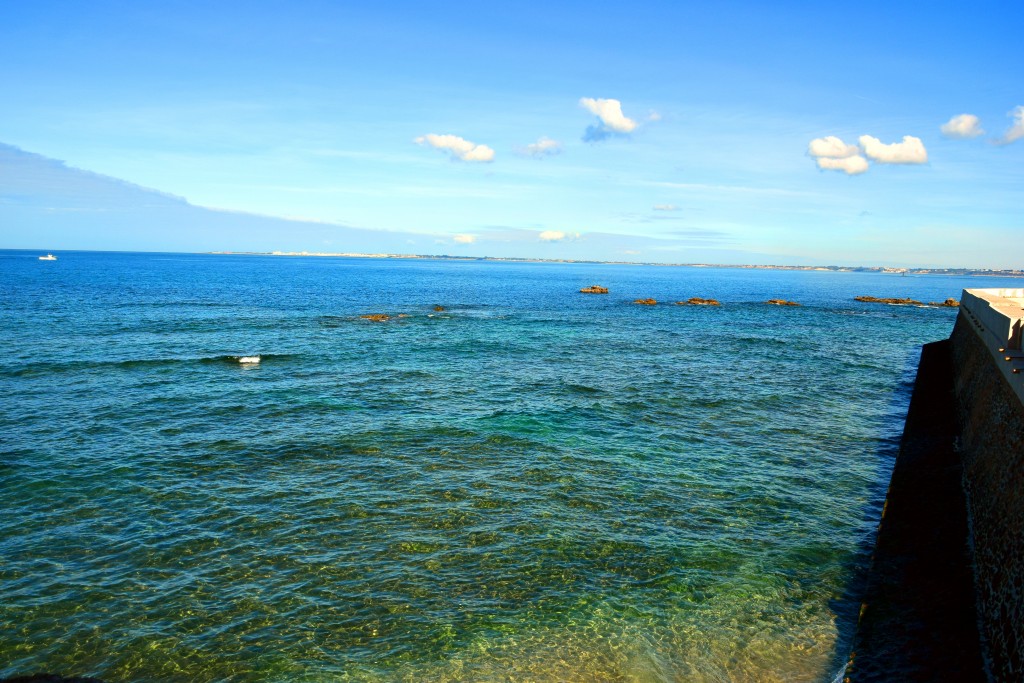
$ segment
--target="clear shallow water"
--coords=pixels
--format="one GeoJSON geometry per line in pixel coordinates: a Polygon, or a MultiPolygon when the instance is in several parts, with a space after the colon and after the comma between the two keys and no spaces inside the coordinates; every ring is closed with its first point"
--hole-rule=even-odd
{"type": "Polygon", "coordinates": [[[830,681],[842,664],[858,607],[857,593],[902,425],[920,344],[949,336],[956,310],[854,303],[858,294],[940,301],[967,287],[1001,284],[974,278],[556,264],[76,253],[47,264],[22,251],[0,254],[0,676],[44,670],[118,680],[587,681],[830,681]],[[713,295],[722,307],[632,306],[634,297],[668,301],[713,295]],[[580,295],[577,289],[597,282],[611,288],[610,295],[580,295]],[[381,324],[358,318],[367,313],[409,314],[381,324]],[[799,309],[763,305],[776,297],[800,300],[799,309]],[[249,353],[263,356],[256,368],[236,362],[249,353]]]}

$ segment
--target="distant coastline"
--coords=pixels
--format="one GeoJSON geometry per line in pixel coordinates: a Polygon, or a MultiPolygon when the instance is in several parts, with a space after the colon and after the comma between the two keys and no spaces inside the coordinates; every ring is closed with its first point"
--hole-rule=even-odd
{"type": "Polygon", "coordinates": [[[308,257],[445,260],[460,261],[488,261],[530,263],[571,263],[613,265],[634,265],[668,267],[719,268],[799,271],[855,272],[881,273],[897,275],[946,275],[1024,278],[1024,270],[1012,269],[932,268],[902,268],[878,266],[804,266],[761,264],[667,263],[628,261],[613,261],[511,257],[431,255],[380,253],[329,252],[287,252],[281,251],[263,252],[216,251],[209,254],[228,255],[308,257]]]}

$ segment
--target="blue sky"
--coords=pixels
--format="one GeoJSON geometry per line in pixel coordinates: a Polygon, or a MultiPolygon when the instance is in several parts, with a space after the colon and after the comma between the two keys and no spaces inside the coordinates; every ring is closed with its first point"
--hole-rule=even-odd
{"type": "MultiPolygon", "coordinates": [[[[201,207],[317,222],[317,230],[283,229],[275,245],[284,250],[347,251],[345,227],[382,232],[381,245],[407,244],[409,252],[677,262],[1024,267],[1024,93],[1019,43],[1024,3],[971,3],[514,3],[223,3],[49,2],[0,2],[0,143],[177,196],[201,207]]],[[[102,218],[76,215],[75,240],[53,228],[39,247],[104,245],[132,249],[166,249],[170,231],[180,245],[204,249],[200,228],[155,221],[124,242],[105,236],[102,218]]],[[[31,237],[32,222],[23,211],[16,226],[0,226],[0,247],[21,244],[31,237]]],[[[243,238],[223,248],[249,249],[243,238]]]]}

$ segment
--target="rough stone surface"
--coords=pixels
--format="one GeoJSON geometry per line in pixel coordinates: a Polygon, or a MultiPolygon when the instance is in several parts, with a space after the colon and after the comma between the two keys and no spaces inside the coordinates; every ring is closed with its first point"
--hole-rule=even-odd
{"type": "Polygon", "coordinates": [[[718,300],[710,298],[692,297],[686,301],[678,301],[676,305],[701,305],[718,306],[721,304],[718,300]]]}
{"type": "Polygon", "coordinates": [[[961,448],[964,465],[964,480],[972,523],[979,611],[988,662],[993,681],[1024,681],[1024,407],[995,364],[995,360],[961,312],[952,335],[954,362],[957,369],[955,383],[962,423],[961,448]]]}
{"type": "Polygon", "coordinates": [[[915,305],[919,306],[924,304],[922,302],[908,298],[882,298],[871,296],[857,296],[853,298],[857,301],[871,303],[879,303],[893,305],[915,305]]]}
{"type": "Polygon", "coordinates": [[[960,302],[952,298],[948,298],[942,302],[930,302],[926,303],[908,298],[880,298],[872,296],[857,296],[853,298],[857,301],[872,303],[879,303],[891,305],[900,305],[923,306],[925,305],[939,307],[958,307],[960,302]]]}

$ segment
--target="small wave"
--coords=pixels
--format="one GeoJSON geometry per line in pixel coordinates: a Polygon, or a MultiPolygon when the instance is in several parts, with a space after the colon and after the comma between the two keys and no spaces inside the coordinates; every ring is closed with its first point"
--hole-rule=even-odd
{"type": "Polygon", "coordinates": [[[224,355],[194,358],[162,358],[107,360],[78,360],[74,362],[44,362],[0,369],[0,376],[17,377],[31,377],[55,374],[70,374],[92,369],[121,369],[126,370],[167,367],[195,364],[214,364],[249,365],[264,364],[269,361],[276,362],[296,357],[292,354],[250,354],[246,355],[224,355]]]}
{"type": "MultiPolygon", "coordinates": [[[[335,328],[369,321],[376,322],[404,322],[413,321],[419,318],[419,314],[414,314],[402,312],[394,313],[372,313],[366,313],[343,316],[337,315],[323,315],[316,318],[316,323],[322,327],[335,328]]],[[[430,313],[426,317],[435,317],[430,313]]]]}
{"type": "Polygon", "coordinates": [[[186,308],[239,308],[241,304],[234,302],[224,302],[212,301],[190,300],[178,301],[172,300],[170,301],[137,301],[119,302],[117,306],[128,308],[171,308],[176,310],[186,308]]]}
{"type": "Polygon", "coordinates": [[[200,358],[198,362],[206,364],[224,363],[236,365],[249,365],[264,364],[267,362],[275,362],[296,357],[291,354],[264,354],[226,355],[200,358]]]}
{"type": "Polygon", "coordinates": [[[784,348],[794,346],[794,340],[791,334],[789,338],[783,337],[755,336],[747,335],[738,335],[733,338],[734,342],[740,344],[748,344],[755,345],[759,347],[771,346],[784,348]]]}
{"type": "Polygon", "coordinates": [[[322,315],[317,318],[318,324],[325,327],[337,327],[351,321],[351,317],[332,315],[322,315]]]}
{"type": "Polygon", "coordinates": [[[570,393],[581,394],[602,394],[606,392],[599,388],[581,384],[569,383],[564,383],[563,388],[570,393]]]}
{"type": "Polygon", "coordinates": [[[180,359],[131,359],[106,361],[98,360],[79,360],[64,362],[41,362],[15,367],[0,369],[0,376],[21,377],[27,378],[59,374],[76,374],[95,369],[126,369],[141,368],[182,363],[180,359]]]}

